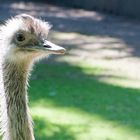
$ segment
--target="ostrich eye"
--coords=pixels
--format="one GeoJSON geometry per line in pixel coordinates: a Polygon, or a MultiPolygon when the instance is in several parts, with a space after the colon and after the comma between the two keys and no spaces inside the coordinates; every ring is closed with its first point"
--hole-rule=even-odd
{"type": "Polygon", "coordinates": [[[25,37],[23,33],[17,33],[16,36],[17,41],[21,42],[25,40],[25,37]]]}

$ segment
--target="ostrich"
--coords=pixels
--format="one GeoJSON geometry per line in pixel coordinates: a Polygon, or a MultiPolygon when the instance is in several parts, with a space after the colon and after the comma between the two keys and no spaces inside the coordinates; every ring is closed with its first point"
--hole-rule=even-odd
{"type": "Polygon", "coordinates": [[[47,36],[50,28],[50,25],[46,22],[26,14],[22,14],[14,17],[5,22],[5,23],[0,29],[0,64],[1,62],[0,69],[0,90],[1,123],[1,128],[2,140],[35,140],[34,136],[32,124],[32,120],[29,113],[27,93],[28,78],[33,65],[35,61],[39,60],[46,57],[50,54],[61,54],[65,53],[65,49],[52,43],[47,40],[47,36]]]}

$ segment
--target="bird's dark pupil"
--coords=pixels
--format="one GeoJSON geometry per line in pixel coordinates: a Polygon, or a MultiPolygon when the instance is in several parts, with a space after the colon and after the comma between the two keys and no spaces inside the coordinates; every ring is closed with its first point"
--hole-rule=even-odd
{"type": "Polygon", "coordinates": [[[17,36],[17,40],[20,41],[24,41],[25,39],[24,35],[20,33],[18,33],[17,36]]]}

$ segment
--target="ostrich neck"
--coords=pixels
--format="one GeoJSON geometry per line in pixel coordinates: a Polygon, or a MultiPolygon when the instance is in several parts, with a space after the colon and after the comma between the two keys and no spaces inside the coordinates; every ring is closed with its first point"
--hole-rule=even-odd
{"type": "Polygon", "coordinates": [[[4,83],[5,95],[7,111],[7,129],[5,133],[5,137],[8,137],[3,140],[34,140],[33,132],[32,127],[32,121],[30,116],[28,112],[29,111],[28,107],[27,90],[27,81],[29,70],[28,65],[26,63],[18,64],[7,61],[9,60],[4,60],[6,61],[3,64],[3,71],[4,83]]]}

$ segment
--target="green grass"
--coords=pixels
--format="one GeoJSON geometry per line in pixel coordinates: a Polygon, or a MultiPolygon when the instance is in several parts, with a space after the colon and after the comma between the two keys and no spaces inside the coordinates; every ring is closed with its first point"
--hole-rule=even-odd
{"type": "Polygon", "coordinates": [[[48,64],[44,62],[38,64],[32,74],[29,91],[29,95],[31,111],[35,123],[34,125],[36,140],[101,140],[140,140],[140,89],[125,88],[122,86],[118,86],[113,83],[109,84],[100,81],[98,75],[103,72],[103,69],[98,67],[91,67],[88,65],[81,64],[75,65],[71,65],[67,63],[63,63],[61,62],[57,63],[53,62],[48,64]]]}

